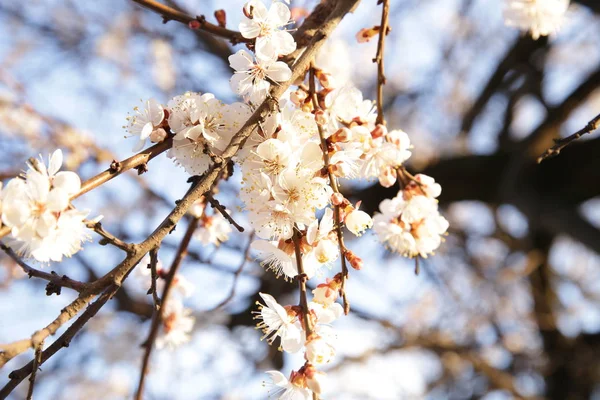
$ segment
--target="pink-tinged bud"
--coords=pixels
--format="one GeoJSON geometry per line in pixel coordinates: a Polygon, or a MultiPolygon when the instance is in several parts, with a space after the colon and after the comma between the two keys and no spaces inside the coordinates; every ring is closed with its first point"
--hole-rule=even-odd
{"type": "Polygon", "coordinates": [[[386,127],[385,126],[381,124],[377,124],[375,128],[371,133],[372,138],[375,139],[387,135],[388,132],[386,127]]]}
{"type": "Polygon", "coordinates": [[[380,172],[379,177],[379,181],[382,186],[388,188],[394,185],[397,179],[397,171],[393,168],[388,166],[380,172]]]}
{"type": "Polygon", "coordinates": [[[363,266],[363,260],[358,256],[350,250],[345,251],[345,256],[347,260],[351,265],[353,269],[357,270],[361,270],[363,266]]]}
{"type": "Polygon", "coordinates": [[[331,197],[331,201],[333,205],[338,206],[344,203],[345,197],[340,193],[333,193],[331,197]]]}
{"type": "Polygon", "coordinates": [[[220,27],[225,28],[226,26],[226,14],[225,10],[221,9],[214,11],[214,15],[220,27]]]}
{"type": "Polygon", "coordinates": [[[296,106],[300,106],[303,105],[308,95],[307,94],[304,90],[299,89],[290,93],[290,99],[296,106]]]}
{"type": "Polygon", "coordinates": [[[370,28],[364,28],[359,31],[356,36],[358,43],[364,43],[369,41],[380,32],[380,26],[374,26],[370,28]]]}
{"type": "Polygon", "coordinates": [[[320,125],[326,125],[328,121],[325,112],[322,110],[318,110],[314,112],[316,122],[320,125]]]}
{"type": "Polygon", "coordinates": [[[330,74],[326,73],[319,69],[316,69],[315,74],[320,83],[323,88],[329,88],[330,86],[330,74]]]}
{"type": "Polygon", "coordinates": [[[346,143],[352,140],[353,135],[351,130],[345,127],[344,127],[342,128],[341,128],[333,134],[330,138],[331,141],[334,142],[346,143]]]}
{"type": "Polygon", "coordinates": [[[312,292],[314,297],[312,301],[318,303],[325,305],[331,305],[337,300],[338,296],[339,286],[336,281],[331,281],[328,283],[319,284],[312,292]]]}
{"type": "Polygon", "coordinates": [[[191,20],[188,25],[190,29],[191,29],[195,30],[200,29],[201,25],[199,21],[195,20],[191,20]]]}
{"type": "Polygon", "coordinates": [[[162,128],[158,128],[153,131],[149,137],[151,142],[156,143],[161,142],[166,139],[167,135],[166,131],[162,128]]]}
{"type": "Polygon", "coordinates": [[[341,177],[348,177],[351,173],[351,169],[350,167],[347,163],[339,162],[335,164],[330,166],[333,174],[336,176],[341,177]]]}
{"type": "Polygon", "coordinates": [[[317,370],[313,365],[307,365],[304,370],[304,374],[306,378],[306,384],[308,388],[312,391],[317,394],[321,394],[322,392],[326,391],[326,385],[327,383],[326,374],[322,372],[317,370]]]}

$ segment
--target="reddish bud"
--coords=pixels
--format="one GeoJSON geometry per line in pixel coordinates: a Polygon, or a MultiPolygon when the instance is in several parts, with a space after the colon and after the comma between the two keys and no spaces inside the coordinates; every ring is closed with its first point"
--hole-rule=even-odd
{"type": "Polygon", "coordinates": [[[363,266],[363,260],[358,256],[350,250],[346,250],[345,255],[345,257],[352,267],[353,269],[357,270],[361,270],[363,266]]]}
{"type": "Polygon", "coordinates": [[[220,27],[225,28],[226,26],[226,14],[225,10],[221,9],[214,11],[214,15],[220,27]]]}
{"type": "Polygon", "coordinates": [[[380,26],[374,26],[370,28],[364,28],[359,31],[356,36],[357,41],[360,43],[364,43],[369,41],[380,32],[380,26]]]}
{"type": "Polygon", "coordinates": [[[188,25],[190,29],[196,30],[200,28],[201,26],[200,22],[196,20],[191,20],[188,25]]]}
{"type": "Polygon", "coordinates": [[[323,110],[318,110],[314,112],[316,122],[320,125],[324,125],[327,124],[327,119],[326,115],[323,110]]]}
{"type": "Polygon", "coordinates": [[[298,89],[290,94],[290,99],[295,105],[300,106],[304,103],[308,95],[307,94],[304,90],[298,89]]]}
{"type": "Polygon", "coordinates": [[[337,206],[342,205],[345,199],[342,193],[333,193],[331,197],[331,201],[333,205],[337,206]]]}
{"type": "Polygon", "coordinates": [[[377,124],[374,130],[372,132],[371,130],[371,135],[373,138],[374,139],[387,135],[388,132],[386,127],[385,126],[381,124],[377,124]]]}
{"type": "Polygon", "coordinates": [[[346,143],[352,140],[353,135],[351,130],[345,127],[341,128],[337,131],[331,136],[330,140],[335,143],[336,142],[346,143]]]}

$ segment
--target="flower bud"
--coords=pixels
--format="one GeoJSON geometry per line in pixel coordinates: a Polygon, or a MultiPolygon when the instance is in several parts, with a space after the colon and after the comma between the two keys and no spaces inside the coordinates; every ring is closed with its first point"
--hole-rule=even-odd
{"type": "Polygon", "coordinates": [[[316,73],[315,74],[320,83],[323,88],[329,88],[330,86],[330,74],[326,73],[319,69],[316,69],[316,73]]]}
{"type": "Polygon", "coordinates": [[[201,26],[200,22],[197,20],[191,20],[188,25],[190,29],[196,30],[200,28],[201,26]]]}
{"type": "Polygon", "coordinates": [[[380,32],[380,26],[374,26],[370,28],[364,28],[359,31],[356,36],[358,43],[364,43],[369,41],[380,32]]]}
{"type": "Polygon", "coordinates": [[[308,95],[307,94],[304,90],[299,89],[290,93],[290,100],[297,106],[299,107],[304,104],[305,101],[308,95]]]}
{"type": "Polygon", "coordinates": [[[167,135],[166,131],[162,128],[157,128],[159,129],[156,129],[151,133],[149,137],[151,142],[156,143],[161,142],[166,139],[167,135]]]}
{"type": "Polygon", "coordinates": [[[339,294],[339,286],[335,280],[332,280],[331,282],[319,284],[312,292],[314,297],[313,297],[312,301],[318,303],[325,305],[330,305],[334,303],[337,299],[339,294]]]}
{"type": "Polygon", "coordinates": [[[344,127],[342,128],[341,128],[333,134],[329,139],[333,142],[337,142],[346,143],[352,140],[353,135],[351,130],[345,127],[344,127]]]}
{"type": "Polygon", "coordinates": [[[345,199],[343,195],[344,194],[339,193],[335,192],[337,193],[333,193],[331,197],[331,201],[333,205],[337,206],[342,205],[345,199]]]}
{"type": "Polygon", "coordinates": [[[327,116],[323,110],[318,110],[313,114],[315,114],[315,118],[316,122],[320,125],[326,125],[328,121],[327,116]]]}
{"type": "Polygon", "coordinates": [[[382,186],[388,188],[394,185],[397,179],[397,171],[393,168],[389,166],[386,167],[380,171],[379,177],[379,181],[382,186]]]}
{"type": "Polygon", "coordinates": [[[373,223],[372,219],[366,212],[356,209],[348,214],[345,219],[345,223],[348,230],[357,236],[361,236],[366,230],[372,227],[373,223]]]}
{"type": "Polygon", "coordinates": [[[350,250],[345,251],[345,256],[347,260],[351,265],[353,269],[357,270],[361,270],[363,266],[363,262],[362,259],[350,250]]]}
{"type": "Polygon", "coordinates": [[[226,14],[225,10],[221,9],[214,11],[214,15],[220,27],[225,28],[226,26],[226,14]]]}
{"type": "Polygon", "coordinates": [[[374,130],[370,132],[373,139],[376,139],[383,136],[387,135],[388,132],[386,127],[385,126],[381,124],[377,124],[374,130]]]}

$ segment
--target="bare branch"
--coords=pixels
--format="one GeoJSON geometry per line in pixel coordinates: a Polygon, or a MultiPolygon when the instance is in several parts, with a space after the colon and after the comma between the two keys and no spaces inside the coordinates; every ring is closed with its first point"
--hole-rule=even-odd
{"type": "Polygon", "coordinates": [[[206,194],[206,198],[214,209],[218,210],[223,217],[240,232],[244,232],[244,228],[237,223],[226,210],[225,206],[221,205],[218,200],[214,198],[211,194],[206,194]]]}
{"type": "MultiPolygon", "coordinates": [[[[0,247],[30,278],[34,277],[46,280],[50,282],[50,284],[55,285],[58,287],[65,287],[81,292],[87,288],[88,284],[68,278],[66,275],[60,276],[54,272],[48,273],[41,271],[29,266],[10,248],[2,243],[0,243],[0,247]]],[[[57,292],[55,288],[53,292],[57,292]]]]}
{"type": "Polygon", "coordinates": [[[591,120],[585,127],[571,135],[565,138],[561,139],[555,139],[555,145],[547,150],[537,159],[537,163],[540,163],[546,159],[559,155],[562,150],[569,145],[574,141],[578,139],[582,136],[586,134],[592,133],[600,127],[600,114],[599,114],[591,120]]]}
{"type": "Polygon", "coordinates": [[[389,0],[383,0],[383,5],[382,12],[377,51],[376,56],[373,60],[373,62],[377,63],[378,74],[377,85],[377,113],[376,124],[381,124],[385,125],[383,98],[383,87],[386,82],[386,78],[384,74],[384,58],[385,38],[388,33],[388,29],[389,0]]]}
{"type": "Polygon", "coordinates": [[[147,339],[143,345],[146,349],[143,359],[138,386],[136,393],[136,400],[142,400],[145,380],[148,372],[148,368],[151,355],[158,332],[164,317],[164,310],[168,301],[173,282],[181,264],[187,253],[187,249],[198,224],[198,218],[194,218],[190,223],[176,253],[175,257],[167,275],[160,306],[154,311],[151,327],[147,339]]]}

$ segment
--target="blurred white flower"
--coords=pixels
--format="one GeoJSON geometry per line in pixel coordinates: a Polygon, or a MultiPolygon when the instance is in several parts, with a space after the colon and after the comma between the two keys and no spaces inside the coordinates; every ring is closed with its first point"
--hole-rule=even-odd
{"type": "Polygon", "coordinates": [[[570,0],[506,0],[504,11],[504,17],[506,25],[516,27],[524,31],[530,31],[534,40],[536,40],[541,36],[547,36],[557,32],[563,22],[565,14],[569,6],[570,0]]]}
{"type": "Polygon", "coordinates": [[[156,347],[159,349],[165,348],[173,349],[189,341],[195,320],[191,314],[191,310],[184,307],[181,301],[175,297],[170,297],[164,307],[162,324],[162,328],[156,340],[156,347]]]}

